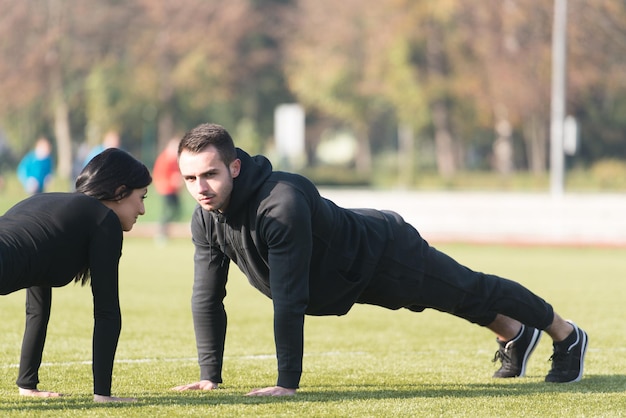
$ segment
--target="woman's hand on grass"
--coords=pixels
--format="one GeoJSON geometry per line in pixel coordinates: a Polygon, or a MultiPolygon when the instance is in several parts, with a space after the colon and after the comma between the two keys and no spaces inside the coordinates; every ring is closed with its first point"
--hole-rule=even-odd
{"type": "Polygon", "coordinates": [[[122,397],[106,396],[102,395],[94,394],[94,402],[102,403],[115,402],[135,402],[138,400],[135,398],[128,398],[122,397]]]}
{"type": "Polygon", "coordinates": [[[23,396],[38,397],[50,398],[51,397],[59,397],[63,396],[63,394],[55,392],[47,391],[41,391],[37,389],[29,389],[19,388],[19,395],[23,396]]]}
{"type": "Polygon", "coordinates": [[[189,384],[177,386],[171,389],[175,391],[198,390],[213,390],[218,388],[218,384],[207,380],[201,380],[201,381],[189,384]]]}

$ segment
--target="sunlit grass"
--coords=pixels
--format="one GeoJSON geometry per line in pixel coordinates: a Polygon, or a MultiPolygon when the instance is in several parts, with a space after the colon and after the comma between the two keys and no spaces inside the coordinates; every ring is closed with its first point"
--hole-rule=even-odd
{"type": "Polygon", "coordinates": [[[432,311],[417,314],[358,305],[345,317],[306,317],[304,372],[299,393],[291,398],[250,398],[242,396],[252,388],[273,385],[276,379],[271,302],[250,286],[233,265],[226,302],[229,318],[223,385],[217,392],[172,392],[170,388],[199,378],[190,308],[193,245],[187,240],[174,240],[164,247],[148,239],[126,238],[121,265],[121,301],[123,312],[123,328],[116,359],[113,383],[114,395],[139,397],[137,404],[101,405],[92,403],[91,357],[92,307],[90,289],[72,285],[53,291],[53,308],[41,374],[41,388],[61,391],[69,395],[55,400],[28,399],[17,396],[15,384],[24,320],[24,292],[0,298],[0,416],[122,416],[126,417],[215,416],[225,417],[258,416],[368,417],[395,416],[621,416],[626,408],[626,338],[623,309],[626,268],[622,249],[470,246],[466,245],[445,245],[440,248],[474,269],[495,273],[520,281],[552,303],[561,315],[572,319],[588,331],[590,342],[585,377],[581,383],[561,385],[547,384],[542,381],[549,368],[550,337],[544,336],[530,362],[525,379],[495,380],[490,377],[496,367],[491,362],[496,346],[492,333],[451,316],[432,311]]]}

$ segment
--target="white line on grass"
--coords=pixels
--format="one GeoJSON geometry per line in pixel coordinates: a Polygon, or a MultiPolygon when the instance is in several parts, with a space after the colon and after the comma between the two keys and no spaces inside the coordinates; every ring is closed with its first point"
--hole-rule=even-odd
{"type": "MultiPolygon", "coordinates": [[[[125,359],[115,360],[115,363],[124,364],[136,364],[162,362],[196,362],[198,358],[144,358],[142,359],[125,359]]],[[[346,356],[363,355],[367,353],[363,352],[344,352],[333,351],[329,352],[325,352],[305,354],[305,357],[328,356],[346,356]]],[[[270,354],[261,354],[259,355],[225,356],[223,357],[226,359],[252,360],[265,359],[274,359],[276,355],[270,354]]],[[[55,362],[42,362],[41,365],[48,367],[63,366],[86,365],[91,365],[93,361],[88,361],[55,362]]],[[[9,364],[7,365],[0,365],[0,368],[6,369],[11,368],[18,368],[20,364],[9,364]]]]}
{"type": "MultiPolygon", "coordinates": [[[[190,361],[195,362],[197,358],[144,358],[142,359],[125,359],[115,360],[115,363],[124,364],[135,364],[161,362],[186,362],[190,361]]],[[[341,356],[368,355],[372,353],[362,352],[352,352],[330,351],[329,352],[309,353],[303,355],[306,357],[341,356]]],[[[275,354],[260,354],[258,355],[224,356],[225,359],[253,360],[266,359],[275,359],[275,354]]],[[[40,365],[49,367],[60,366],[85,365],[91,365],[92,361],[73,361],[69,362],[44,362],[40,365]]],[[[616,347],[618,348],[607,349],[589,348],[587,352],[626,352],[626,347],[616,347]]],[[[0,365],[0,369],[18,368],[20,364],[7,364],[5,365],[0,365]]],[[[434,352],[433,351],[412,351],[411,354],[421,354],[428,355],[434,352]]],[[[452,354],[460,354],[459,350],[447,350],[452,354]]],[[[491,351],[483,350],[478,350],[479,354],[489,353],[491,351]]],[[[436,353],[442,353],[438,349],[436,353]]]]}

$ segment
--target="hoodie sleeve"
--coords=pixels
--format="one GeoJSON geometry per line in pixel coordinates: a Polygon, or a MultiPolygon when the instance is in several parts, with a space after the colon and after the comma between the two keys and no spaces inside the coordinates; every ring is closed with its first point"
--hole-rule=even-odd
{"type": "Polygon", "coordinates": [[[222,369],[227,320],[223,301],[226,295],[226,285],[229,266],[229,260],[214,242],[213,225],[209,214],[203,214],[202,208],[197,207],[193,215],[191,224],[192,238],[195,247],[194,260],[194,277],[192,297],[192,312],[200,370],[200,379],[218,383],[222,382],[222,369]]]}
{"type": "Polygon", "coordinates": [[[312,242],[311,209],[305,196],[299,190],[287,186],[275,188],[272,193],[277,193],[279,197],[266,200],[272,203],[264,208],[263,221],[263,234],[268,246],[268,258],[270,273],[270,284],[274,309],[274,330],[278,364],[278,378],[277,385],[288,388],[298,388],[302,370],[304,316],[309,300],[309,268],[311,260],[312,242]]]}

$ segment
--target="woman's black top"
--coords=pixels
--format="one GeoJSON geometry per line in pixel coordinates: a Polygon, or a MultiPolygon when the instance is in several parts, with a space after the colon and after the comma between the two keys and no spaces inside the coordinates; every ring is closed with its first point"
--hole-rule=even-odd
{"type": "Polygon", "coordinates": [[[21,289],[27,289],[26,320],[26,330],[23,343],[18,386],[26,388],[36,388],[38,381],[38,373],[51,303],[51,288],[64,286],[70,283],[78,273],[86,267],[90,269],[94,309],[93,358],[94,393],[110,397],[113,362],[121,327],[121,317],[118,290],[118,268],[123,238],[122,227],[116,214],[96,199],[79,193],[46,193],[35,195],[18,203],[0,217],[0,295],[8,294],[21,289]]]}

